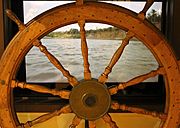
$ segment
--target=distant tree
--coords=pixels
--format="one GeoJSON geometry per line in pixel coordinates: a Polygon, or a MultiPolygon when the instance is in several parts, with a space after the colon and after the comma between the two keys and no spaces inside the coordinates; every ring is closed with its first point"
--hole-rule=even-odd
{"type": "Polygon", "coordinates": [[[150,22],[155,23],[160,23],[161,21],[161,15],[157,13],[158,12],[154,9],[153,8],[151,12],[147,14],[147,18],[150,22]]]}
{"type": "Polygon", "coordinates": [[[74,29],[72,28],[67,32],[70,34],[79,34],[79,30],[78,29],[74,29]]]}
{"type": "Polygon", "coordinates": [[[152,23],[158,28],[161,30],[161,14],[159,14],[156,10],[152,9],[150,13],[147,14],[147,19],[152,23]]]}

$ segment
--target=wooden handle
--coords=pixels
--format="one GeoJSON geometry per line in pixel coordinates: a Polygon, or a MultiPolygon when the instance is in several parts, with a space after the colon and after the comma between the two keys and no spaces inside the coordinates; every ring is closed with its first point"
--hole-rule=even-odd
{"type": "Polygon", "coordinates": [[[154,2],[154,0],[147,0],[145,5],[143,9],[139,14],[138,17],[144,20],[145,18],[146,13],[150,7],[151,7],[154,2]]]}
{"type": "Polygon", "coordinates": [[[6,13],[9,18],[15,22],[18,26],[19,30],[23,30],[25,27],[25,26],[19,19],[16,15],[16,14],[11,11],[10,9],[6,9],[6,13]]]}
{"type": "Polygon", "coordinates": [[[85,28],[85,21],[83,20],[79,21],[78,20],[78,24],[80,28],[81,43],[81,49],[84,62],[84,79],[86,80],[90,80],[91,78],[91,72],[89,66],[90,68],[90,65],[88,61],[88,48],[86,40],[86,32],[84,26],[85,28]]]}

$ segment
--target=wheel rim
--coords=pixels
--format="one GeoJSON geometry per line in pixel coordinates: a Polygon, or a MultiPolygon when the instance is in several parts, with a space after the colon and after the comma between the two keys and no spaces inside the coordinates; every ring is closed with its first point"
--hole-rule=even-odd
{"type": "MultiPolygon", "coordinates": [[[[19,125],[13,115],[13,110],[11,107],[11,100],[10,96],[12,88],[18,86],[24,88],[25,83],[18,83],[15,79],[15,75],[22,60],[25,55],[28,51],[33,45],[39,47],[42,52],[46,50],[41,43],[37,40],[53,30],[59,27],[74,23],[78,23],[81,27],[83,33],[83,24],[85,24],[80,21],[106,23],[112,25],[128,30],[129,34],[128,38],[130,39],[132,36],[136,36],[140,40],[149,48],[157,60],[161,68],[156,71],[160,74],[162,73],[165,77],[167,82],[166,87],[166,100],[168,116],[163,126],[165,128],[178,126],[179,119],[178,114],[179,116],[178,102],[180,98],[178,90],[180,85],[179,82],[180,73],[179,72],[179,68],[176,59],[166,41],[159,31],[155,29],[152,25],[138,17],[138,15],[134,13],[123,8],[108,4],[88,2],[81,5],[70,4],[61,6],[44,13],[38,17],[35,18],[17,33],[10,43],[2,57],[0,65],[0,71],[1,69],[0,78],[1,82],[0,83],[1,96],[0,103],[1,109],[0,114],[2,127],[7,127],[11,128],[19,125]]],[[[69,79],[69,83],[73,86],[77,85],[78,81],[66,71],[62,69],[64,71],[64,75],[69,79]]],[[[86,70],[85,76],[86,80],[90,79],[88,68],[88,62],[84,67],[86,70]]],[[[104,77],[111,71],[107,67],[104,73],[104,77]]],[[[109,119],[111,124],[113,122],[108,115],[105,115],[104,120],[109,119]]],[[[78,122],[79,118],[74,118],[75,122],[78,122]]],[[[98,79],[101,84],[101,80],[105,82],[103,79],[98,79]]],[[[118,87],[121,89],[120,87],[124,88],[124,85],[118,87]]],[[[66,112],[67,109],[61,111],[66,112]]],[[[85,37],[81,37],[82,40],[85,37]]],[[[117,107],[123,107],[122,105],[117,107]]]]}

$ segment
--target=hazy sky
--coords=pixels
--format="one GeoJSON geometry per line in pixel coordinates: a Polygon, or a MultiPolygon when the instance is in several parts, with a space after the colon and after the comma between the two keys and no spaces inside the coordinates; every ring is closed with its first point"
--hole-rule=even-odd
{"type": "MultiPolygon", "coordinates": [[[[24,22],[26,23],[36,16],[45,11],[52,8],[63,4],[70,3],[73,1],[24,1],[24,22]]],[[[121,2],[115,1],[105,1],[107,2],[119,5],[129,9],[138,13],[139,12],[143,9],[145,2],[121,2]]],[[[99,24],[93,24],[93,25],[88,23],[87,25],[86,23],[86,30],[90,29],[94,29],[108,27],[110,26],[99,24]]],[[[160,13],[161,13],[161,7],[162,9],[161,3],[157,2],[153,4],[153,6],[148,10],[154,9],[160,13]]],[[[76,24],[72,24],[74,25],[68,25],[70,26],[63,27],[57,30],[64,31],[69,30],[71,28],[75,28],[79,29],[78,25],[76,24]]]]}

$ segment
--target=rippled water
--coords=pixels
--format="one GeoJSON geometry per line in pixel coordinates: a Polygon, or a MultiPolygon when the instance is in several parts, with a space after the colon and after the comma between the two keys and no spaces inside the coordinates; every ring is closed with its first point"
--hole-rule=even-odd
{"type": "MultiPolygon", "coordinates": [[[[125,49],[122,56],[113,69],[109,77],[108,81],[124,82],[133,78],[140,75],[150,72],[151,70],[155,70],[158,66],[158,64],[155,59],[151,53],[141,42],[137,41],[130,41],[129,45],[125,49]]],[[[83,61],[81,53],[81,48],[80,39],[41,39],[43,43],[54,56],[56,56],[63,66],[70,71],[70,73],[76,77],[80,80],[83,79],[83,61]]],[[[65,82],[67,81],[60,71],[53,66],[49,61],[44,54],[40,52],[38,48],[33,47],[26,56],[27,82],[65,82]]],[[[108,64],[116,49],[120,46],[121,42],[120,40],[98,40],[88,39],[89,55],[89,59],[90,67],[92,74],[92,78],[98,78],[108,64]]],[[[147,80],[150,81],[157,81],[157,77],[147,80]]]]}

